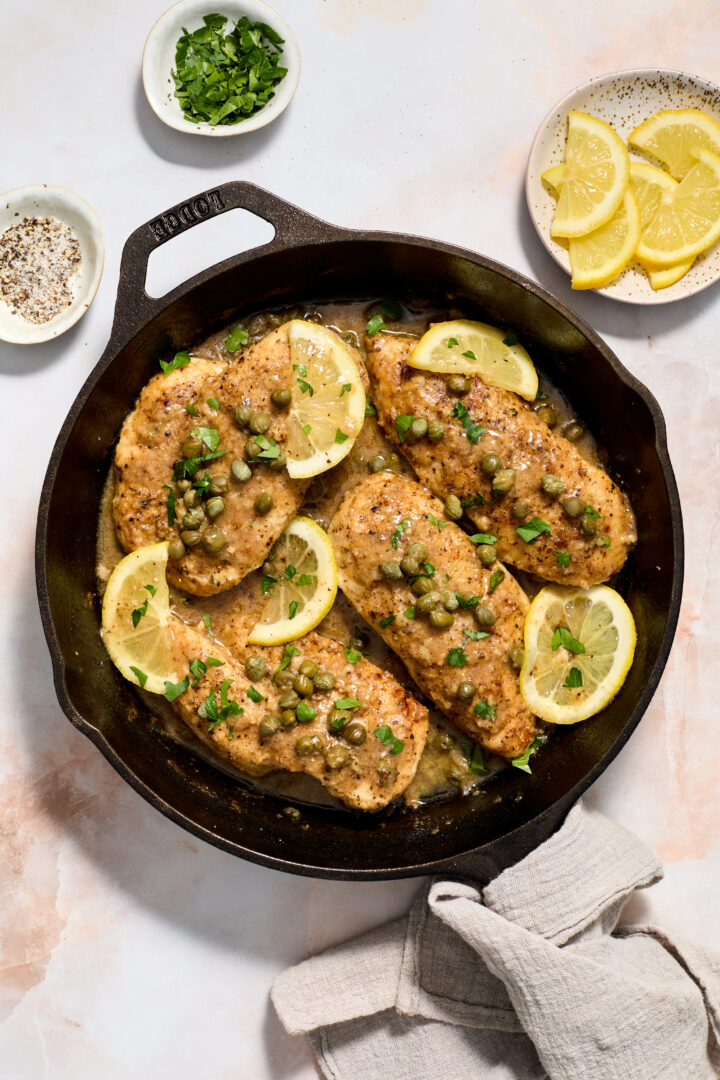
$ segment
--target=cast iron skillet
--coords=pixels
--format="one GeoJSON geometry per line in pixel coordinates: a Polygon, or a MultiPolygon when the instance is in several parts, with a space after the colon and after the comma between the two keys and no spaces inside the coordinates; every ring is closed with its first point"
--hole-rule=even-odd
{"type": "Polygon", "coordinates": [[[471,860],[473,873],[486,877],[516,860],[553,832],[574,800],[597,778],[627,740],[648,705],[664,668],[677,622],[683,575],[683,533],[679,498],[667,452],[663,417],[653,396],[627,372],[607,346],[578,316],[532,281],[477,254],[442,243],[405,235],[344,230],[327,224],[251,184],[235,181],[201,194],[144,225],[130,236],[123,253],[115,317],[108,346],[74,403],[54,447],[41,496],[36,543],[37,588],[59,701],[69,720],[95,743],[118,772],[157,809],[197,836],[243,858],[296,873],[337,878],[391,878],[437,871],[462,875],[471,860]],[[620,694],[598,718],[557,732],[537,758],[531,777],[511,767],[490,780],[479,796],[431,805],[418,811],[371,816],[317,807],[303,807],[300,819],[284,813],[282,800],[244,786],[152,730],[153,719],[108,659],[99,636],[100,613],[95,590],[95,535],[100,498],[120,426],[144,383],[158,370],[157,357],[198,341],[234,318],[261,309],[309,300],[374,298],[381,295],[441,303],[449,297],[468,305],[475,316],[517,330],[537,364],[562,388],[608,454],[612,470],[628,490],[638,519],[640,542],[623,572],[622,586],[638,626],[638,646],[634,664],[620,694]],[[232,208],[245,208],[270,222],[277,232],[270,243],[217,264],[157,301],[144,291],[147,260],[153,249],[184,229],[232,208]]]}

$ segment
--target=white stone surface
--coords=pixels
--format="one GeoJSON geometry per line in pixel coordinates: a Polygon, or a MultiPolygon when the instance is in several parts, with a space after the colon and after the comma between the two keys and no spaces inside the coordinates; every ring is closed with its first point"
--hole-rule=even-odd
{"type": "MultiPolygon", "coordinates": [[[[104,348],[111,322],[122,243],[134,227],[187,196],[233,178],[250,179],[335,224],[415,232],[472,248],[527,273],[569,302],[604,336],[630,370],[652,389],[664,410],[685,513],[688,548],[686,588],[678,636],[661,686],[639,730],[589,795],[603,810],[644,837],[666,862],[665,882],[633,902],[633,917],[656,920],[720,949],[720,849],[716,812],[720,753],[717,698],[720,586],[718,571],[718,288],[665,308],[635,309],[592,294],[575,295],[533,232],[521,194],[526,154],[540,118],[568,89],[594,74],[637,66],[665,66],[717,78],[720,23],[713,0],[604,0],[486,3],[475,0],[276,0],[301,43],[304,71],[295,101],[276,123],[256,134],[216,142],[182,135],[161,126],[144,101],[139,75],[143,42],[161,7],[141,0],[0,5],[2,120],[0,191],[37,181],[70,186],[94,204],[104,225],[108,258],[98,296],[86,317],[57,343],[29,348],[0,344],[0,399],[4,487],[0,578],[3,582],[0,745],[0,1073],[5,1080],[186,1080],[311,1080],[317,1073],[305,1042],[285,1036],[267,1003],[272,976],[287,965],[404,911],[418,883],[349,884],[300,879],[246,864],[192,839],[139,798],[59,712],[36,605],[32,553],[37,502],[47,460],[67,408],[104,348]]],[[[178,281],[227,253],[202,244],[175,260],[178,281]]]]}

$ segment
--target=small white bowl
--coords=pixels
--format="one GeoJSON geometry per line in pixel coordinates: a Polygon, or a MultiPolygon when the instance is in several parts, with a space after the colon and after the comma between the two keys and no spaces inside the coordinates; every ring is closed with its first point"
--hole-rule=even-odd
{"type": "Polygon", "coordinates": [[[102,273],[104,260],[104,243],[102,227],[97,213],[84,199],[70,189],[38,183],[13,189],[0,195],[0,234],[27,217],[44,217],[55,218],[71,228],[77,237],[81,251],[81,265],[72,279],[73,299],[69,306],[47,322],[36,324],[14,314],[6,303],[0,299],[0,339],[17,344],[34,344],[50,340],[64,333],[84,315],[96,294],[102,273]]]}
{"type": "MultiPolygon", "coordinates": [[[[720,87],[701,78],[684,72],[659,69],[638,69],[598,76],[572,91],[552,108],[540,125],[530,151],[526,176],[526,198],[531,217],[541,240],[556,262],[570,274],[571,270],[567,248],[551,239],[550,231],[555,209],[555,201],[540,179],[546,169],[563,161],[569,111],[573,109],[589,113],[608,122],[624,141],[636,126],[662,109],[698,108],[704,110],[720,122],[720,87]]],[[[595,291],[617,300],[639,304],[662,304],[693,295],[720,278],[720,244],[715,244],[697,258],[689,271],[675,285],[654,292],[643,269],[631,263],[611,284],[595,291]]],[[[661,164],[632,150],[630,158],[661,164]]]]}
{"type": "Polygon", "coordinates": [[[227,137],[257,130],[272,122],[285,110],[295,93],[300,79],[301,59],[298,44],[290,27],[272,8],[259,0],[226,0],[214,6],[205,0],[179,0],[159,18],[149,33],[143,53],[142,76],[146,97],[152,109],[162,122],[178,131],[205,136],[227,137]],[[176,45],[185,28],[191,32],[203,26],[203,17],[211,12],[221,14],[234,23],[244,16],[251,20],[268,23],[284,40],[279,64],[288,69],[284,78],[275,86],[274,95],[258,112],[236,124],[214,126],[204,122],[194,122],[186,120],[175,94],[176,85],[171,72],[175,69],[176,45]]]}

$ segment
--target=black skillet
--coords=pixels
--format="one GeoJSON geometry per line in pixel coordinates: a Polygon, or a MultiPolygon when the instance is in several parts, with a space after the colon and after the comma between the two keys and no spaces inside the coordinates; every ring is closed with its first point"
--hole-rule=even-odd
{"type": "Polygon", "coordinates": [[[668,656],[677,621],[683,577],[683,529],[677,488],[667,451],[663,418],[656,400],[620,363],[604,342],[570,309],[524,276],[469,251],[413,236],[346,230],[324,223],[252,184],[235,181],[196,196],[135,230],[124,247],[114,321],[108,347],[75,400],[54,447],[41,496],[36,543],[37,588],[59,701],[69,720],[92,740],[121,775],[156,808],[195,835],[235,855],[289,872],[334,878],[379,879],[436,872],[462,874],[470,855],[474,872],[488,875],[513,862],[552,833],[574,800],[600,775],[628,739],[652,698],[668,656]],[[237,316],[307,300],[368,299],[382,295],[464,306],[478,318],[518,331],[538,367],[560,386],[607,454],[611,471],[629,493],[639,524],[639,544],[623,572],[622,588],[637,623],[638,643],[634,664],[619,695],[599,717],[557,732],[535,760],[531,777],[510,767],[492,778],[477,797],[441,802],[413,811],[371,816],[318,807],[303,807],[300,818],[283,812],[283,800],[244,786],[153,730],[152,717],[110,662],[100,639],[94,565],[98,508],[119,430],[142,385],[158,370],[157,357],[199,341],[237,316]],[[250,210],[275,226],[272,242],[211,267],[159,300],[150,298],[144,288],[149,253],[178,233],[233,207],[250,210]]]}

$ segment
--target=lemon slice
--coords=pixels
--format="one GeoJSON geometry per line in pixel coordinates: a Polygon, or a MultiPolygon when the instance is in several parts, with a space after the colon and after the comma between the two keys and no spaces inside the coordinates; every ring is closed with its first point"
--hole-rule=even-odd
{"type": "Polygon", "coordinates": [[[632,614],[620,595],[607,586],[599,585],[586,590],[549,586],[542,589],[532,602],[525,623],[525,658],[520,675],[520,692],[530,710],[543,720],[558,724],[571,724],[587,719],[607,706],[623,685],[634,656],[636,632],[632,614]]]}
{"type": "Polygon", "coordinates": [[[629,181],[629,154],[626,146],[610,126],[603,121],[584,113],[573,110],[568,115],[568,131],[565,154],[566,170],[551,231],[552,237],[578,237],[597,229],[611,218],[620,205],[629,181]]]}
{"type": "Polygon", "coordinates": [[[640,215],[637,200],[633,192],[627,189],[619,207],[609,221],[585,236],[569,240],[569,255],[572,271],[572,288],[577,290],[603,287],[612,281],[628,264],[632,258],[641,235],[640,215]]]}
{"type": "MultiPolygon", "coordinates": [[[[646,163],[633,161],[631,165],[630,180],[631,188],[636,196],[640,212],[641,231],[645,229],[652,219],[660,204],[664,194],[673,191],[677,186],[677,182],[666,172],[646,163]]],[[[665,269],[659,270],[646,267],[651,287],[656,290],[665,288],[677,282],[692,266],[694,259],[690,258],[665,269]]]]}
{"type": "Polygon", "coordinates": [[[460,373],[479,376],[485,382],[514,392],[528,400],[535,400],[538,388],[538,378],[533,364],[525,349],[519,344],[506,344],[507,333],[484,323],[466,320],[454,320],[433,325],[422,337],[406,360],[409,366],[418,369],[441,373],[460,373]]]}
{"type": "Polygon", "coordinates": [[[696,147],[696,162],[675,189],[663,194],[656,211],[644,230],[637,248],[637,257],[654,268],[665,268],[693,257],[720,239],[720,156],[700,147],[696,147]]]}
{"type": "Polygon", "coordinates": [[[113,662],[126,679],[152,693],[164,693],[166,680],[178,682],[172,652],[172,639],[168,625],[170,605],[166,573],[168,541],[137,549],[123,558],[114,569],[108,581],[102,604],[102,639],[113,662]]]}
{"type": "Polygon", "coordinates": [[[706,113],[697,109],[662,110],[632,130],[628,140],[630,145],[649,154],[662,162],[676,180],[682,180],[696,163],[694,148],[700,147],[720,155],[720,124],[706,113]]]}
{"type": "Polygon", "coordinates": [[[364,422],[366,399],[358,369],[347,346],[336,334],[319,325],[301,320],[293,320],[287,324],[290,345],[292,398],[288,418],[288,432],[286,446],[288,474],[294,478],[309,478],[330,469],[348,454],[364,422]]]}
{"type": "Polygon", "coordinates": [[[325,531],[314,521],[306,517],[297,517],[290,524],[275,544],[268,559],[273,571],[266,574],[263,587],[267,587],[268,598],[259,621],[254,627],[248,639],[251,644],[264,645],[277,645],[300,638],[318,625],[332,607],[338,588],[337,569],[333,548],[325,531]]]}
{"type": "Polygon", "coordinates": [[[546,183],[555,197],[559,197],[560,188],[565,176],[566,167],[565,163],[560,163],[545,170],[541,175],[541,180],[546,183]]]}

